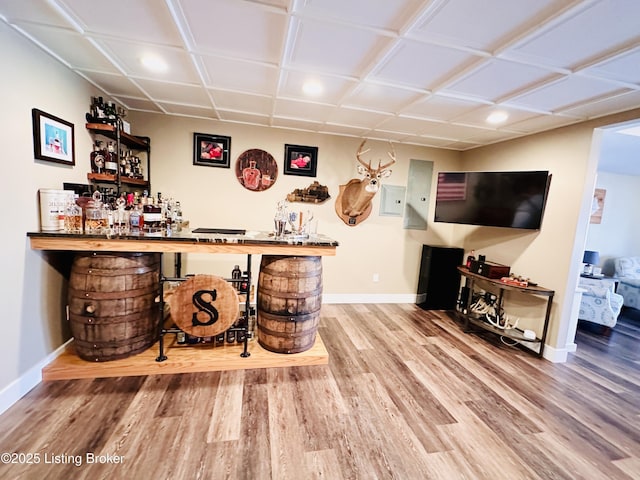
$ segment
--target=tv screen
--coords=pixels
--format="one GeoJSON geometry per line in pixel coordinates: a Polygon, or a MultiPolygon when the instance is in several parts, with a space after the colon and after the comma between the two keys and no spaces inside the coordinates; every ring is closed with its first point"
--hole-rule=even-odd
{"type": "Polygon", "coordinates": [[[540,229],[551,178],[548,171],[526,171],[508,172],[438,172],[435,213],[435,222],[528,229],[535,230],[540,229]]]}

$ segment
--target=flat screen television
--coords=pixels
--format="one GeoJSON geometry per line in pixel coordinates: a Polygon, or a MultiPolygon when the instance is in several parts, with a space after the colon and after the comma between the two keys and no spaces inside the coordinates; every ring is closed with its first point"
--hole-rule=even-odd
{"type": "Polygon", "coordinates": [[[535,230],[540,230],[551,178],[549,171],[504,171],[502,172],[438,172],[436,196],[435,221],[439,222],[485,226],[517,228],[535,230]]]}

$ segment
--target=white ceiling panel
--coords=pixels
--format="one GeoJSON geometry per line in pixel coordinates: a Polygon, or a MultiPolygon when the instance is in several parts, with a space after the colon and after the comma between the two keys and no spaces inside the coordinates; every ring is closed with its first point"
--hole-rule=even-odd
{"type": "Polygon", "coordinates": [[[594,118],[615,112],[620,112],[631,109],[640,108],[640,91],[632,91],[597,101],[592,103],[582,104],[566,110],[561,113],[569,115],[587,118],[594,118]]]}
{"type": "Polygon", "coordinates": [[[186,116],[194,118],[206,118],[217,119],[217,114],[213,108],[206,108],[195,106],[165,103],[160,103],[160,105],[165,112],[169,114],[176,115],[186,116]]]}
{"type": "Polygon", "coordinates": [[[411,41],[402,41],[379,67],[375,69],[371,77],[376,80],[383,82],[388,82],[423,89],[431,89],[444,80],[451,74],[478,59],[469,53],[448,48],[411,41]]]}
{"type": "Polygon", "coordinates": [[[95,70],[110,73],[118,73],[119,71],[94,45],[94,44],[85,37],[75,31],[27,23],[28,24],[18,23],[17,25],[31,36],[37,41],[46,49],[56,54],[73,69],[80,69],[95,70]]]}
{"type": "Polygon", "coordinates": [[[31,23],[61,27],[70,28],[69,22],[57,7],[55,2],[42,2],[42,0],[3,0],[0,9],[0,14],[6,18],[10,23],[20,23],[20,19],[31,23]]]}
{"type": "Polygon", "coordinates": [[[255,125],[270,126],[272,121],[270,116],[253,114],[249,114],[240,112],[232,111],[225,111],[221,109],[217,109],[221,120],[223,120],[238,123],[255,125]]]}
{"type": "Polygon", "coordinates": [[[460,115],[454,118],[455,123],[483,127],[487,127],[486,121],[490,114],[500,111],[508,114],[508,119],[499,125],[500,129],[508,128],[512,124],[536,117],[541,116],[539,113],[523,110],[519,110],[498,105],[492,106],[484,105],[474,110],[460,115]]]}
{"type": "Polygon", "coordinates": [[[599,63],[582,71],[583,74],[592,75],[635,84],[640,86],[640,47],[634,49],[624,53],[617,57],[599,63]]]}
{"type": "Polygon", "coordinates": [[[97,2],[82,0],[65,0],[57,3],[90,34],[99,34],[165,45],[179,46],[181,42],[178,30],[165,3],[154,0],[110,0],[99,8],[97,2]]]}
{"type": "Polygon", "coordinates": [[[123,96],[114,96],[114,101],[121,105],[130,110],[135,110],[151,112],[162,112],[161,108],[154,102],[147,99],[139,98],[134,98],[123,96]]]}
{"type": "Polygon", "coordinates": [[[376,52],[390,41],[389,39],[369,30],[354,28],[349,26],[305,19],[297,20],[294,30],[296,34],[292,44],[290,59],[290,64],[298,68],[306,68],[313,72],[319,70],[342,75],[355,76],[372,61],[376,52]]]}
{"type": "Polygon", "coordinates": [[[279,117],[302,118],[312,118],[318,121],[324,121],[324,119],[329,118],[336,109],[336,107],[332,105],[311,103],[295,100],[287,99],[278,99],[275,103],[274,115],[279,117]]]}
{"type": "Polygon", "coordinates": [[[500,0],[451,0],[447,2],[434,2],[434,7],[426,12],[423,19],[412,33],[414,36],[444,44],[458,45],[462,47],[487,51],[491,51],[497,48],[502,40],[517,35],[518,30],[528,27],[542,18],[544,14],[552,4],[558,8],[563,2],[559,0],[500,0]],[[464,28],[460,28],[460,19],[467,19],[464,28]]]}
{"type": "Polygon", "coordinates": [[[124,76],[88,71],[82,71],[81,74],[92,83],[102,89],[107,94],[115,96],[144,97],[145,95],[143,91],[130,79],[124,76]]]}
{"type": "Polygon", "coordinates": [[[198,86],[183,85],[177,84],[173,84],[171,88],[167,88],[167,84],[159,81],[144,79],[138,79],[137,82],[143,90],[149,94],[153,98],[161,102],[181,103],[190,105],[211,106],[211,101],[207,92],[198,86]]]}
{"type": "Polygon", "coordinates": [[[218,109],[231,110],[250,113],[256,113],[269,116],[272,112],[273,108],[273,100],[271,97],[254,95],[243,93],[230,92],[215,90],[210,90],[215,104],[218,109]]]}
{"type": "Polygon", "coordinates": [[[213,3],[209,0],[176,0],[184,12],[188,25],[190,35],[195,43],[195,51],[202,53],[217,53],[239,58],[268,62],[275,64],[279,63],[287,25],[287,17],[283,12],[279,13],[270,8],[265,8],[257,4],[232,0],[217,0],[213,3]]]}
{"type": "Polygon", "coordinates": [[[151,78],[168,82],[199,83],[200,79],[189,55],[182,50],[127,42],[116,40],[102,40],[98,42],[122,69],[130,77],[151,78]],[[142,59],[146,56],[155,56],[160,58],[169,66],[165,72],[150,72],[142,65],[142,59]]]}
{"type": "Polygon", "coordinates": [[[640,1],[636,0],[309,0],[110,0],[0,0],[0,19],[28,41],[36,43],[127,109],[283,128],[382,139],[464,151],[487,144],[640,107],[640,1]],[[169,67],[165,73],[148,72],[139,61],[146,52],[161,57],[169,67]],[[499,126],[486,123],[486,115],[497,108],[508,110],[510,118],[499,126]],[[303,86],[311,80],[321,86],[314,96],[303,92],[303,86]]]}
{"type": "Polygon", "coordinates": [[[466,113],[470,112],[486,104],[477,102],[438,95],[431,95],[405,108],[402,113],[408,116],[415,116],[424,117],[428,119],[448,121],[466,113]]]}
{"type": "Polygon", "coordinates": [[[639,25],[640,11],[640,3],[636,0],[598,0],[600,1],[580,2],[560,21],[525,40],[512,51],[520,58],[538,63],[567,68],[576,67],[607,52],[633,41],[637,42],[640,37],[639,25]]]}
{"type": "Polygon", "coordinates": [[[263,63],[240,61],[233,59],[203,55],[201,58],[206,69],[209,81],[208,86],[213,88],[258,93],[263,93],[268,92],[275,95],[279,76],[279,72],[277,68],[263,63]]]}
{"type": "Polygon", "coordinates": [[[586,77],[572,76],[549,84],[534,91],[512,98],[507,104],[517,106],[540,109],[551,112],[558,111],[580,102],[589,102],[596,99],[607,96],[613,96],[625,90],[614,84],[586,77]]]}
{"type": "Polygon", "coordinates": [[[461,78],[443,88],[442,92],[458,95],[462,95],[488,99],[492,101],[496,101],[528,86],[533,86],[543,81],[558,77],[558,74],[549,71],[535,66],[524,65],[498,59],[492,59],[484,63],[461,78]]]}
{"type": "Polygon", "coordinates": [[[377,105],[379,109],[392,112],[399,112],[402,108],[411,104],[424,96],[424,95],[411,90],[401,89],[380,84],[366,83],[361,83],[349,96],[345,98],[343,104],[346,106],[352,106],[368,108],[373,104],[377,105]]]}
{"type": "Polygon", "coordinates": [[[367,0],[366,4],[356,1],[334,0],[307,0],[303,2],[294,2],[297,13],[307,16],[320,17],[343,23],[356,24],[368,27],[397,31],[401,29],[410,16],[421,4],[423,0],[367,0]]]}
{"type": "Polygon", "coordinates": [[[273,116],[272,126],[280,128],[299,130],[311,131],[315,132],[322,127],[322,123],[310,121],[298,118],[291,118],[273,116]]]}
{"type": "Polygon", "coordinates": [[[290,70],[282,72],[281,86],[278,92],[279,96],[314,101],[322,101],[326,103],[338,104],[345,94],[357,85],[356,81],[352,79],[335,76],[317,74],[300,70],[290,70]],[[313,82],[321,85],[322,91],[321,95],[316,97],[311,97],[306,95],[303,90],[304,85],[308,82],[313,82]]]}
{"type": "Polygon", "coordinates": [[[344,107],[334,110],[328,117],[328,123],[334,123],[344,125],[351,125],[359,127],[372,128],[391,116],[391,114],[382,112],[374,112],[360,109],[344,107]]]}
{"type": "Polygon", "coordinates": [[[508,129],[515,131],[519,131],[525,134],[530,134],[551,129],[569,125],[578,121],[577,117],[550,115],[545,115],[541,116],[538,116],[519,122],[510,125],[508,129]]]}

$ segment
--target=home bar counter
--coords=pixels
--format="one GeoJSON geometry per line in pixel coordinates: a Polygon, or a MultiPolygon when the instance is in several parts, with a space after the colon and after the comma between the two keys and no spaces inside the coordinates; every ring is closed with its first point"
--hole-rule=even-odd
{"type": "MultiPolygon", "coordinates": [[[[270,232],[221,230],[217,233],[199,232],[203,229],[185,229],[169,234],[162,232],[153,233],[135,232],[124,235],[109,235],[75,234],[60,232],[27,232],[31,249],[53,252],[106,252],[175,254],[176,277],[180,276],[182,253],[238,254],[247,256],[247,262],[250,273],[251,255],[255,254],[280,256],[303,257],[335,256],[338,242],[323,235],[316,235],[304,239],[288,236],[277,238],[270,232]]],[[[73,342],[69,343],[64,352],[42,370],[43,380],[54,380],[159,374],[189,373],[226,370],[328,364],[328,354],[319,333],[312,347],[303,352],[292,354],[275,353],[264,348],[254,339],[246,343],[244,349],[249,355],[242,357],[243,348],[241,344],[222,345],[202,344],[185,346],[176,344],[175,338],[156,343],[146,350],[126,358],[100,362],[93,362],[81,359],[75,352],[73,342]],[[158,343],[163,343],[168,359],[157,362],[159,349],[158,343]]]]}

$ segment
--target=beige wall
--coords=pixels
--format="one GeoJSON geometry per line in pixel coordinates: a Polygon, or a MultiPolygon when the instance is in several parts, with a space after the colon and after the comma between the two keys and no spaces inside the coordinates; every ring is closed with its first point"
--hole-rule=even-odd
{"type": "Polygon", "coordinates": [[[3,66],[3,73],[0,77],[0,90],[3,94],[0,112],[3,170],[0,182],[5,205],[2,226],[2,239],[1,262],[3,267],[2,296],[3,347],[0,351],[0,409],[2,412],[4,393],[20,390],[20,376],[39,375],[38,364],[64,341],[66,327],[63,319],[64,301],[61,297],[62,277],[46,253],[30,251],[25,232],[39,229],[38,188],[61,188],[63,182],[86,182],[85,153],[90,150],[90,142],[83,133],[84,116],[91,93],[90,85],[35,47],[28,44],[16,33],[0,21],[0,62],[3,66]],[[76,167],[34,160],[31,111],[35,107],[75,124],[76,167]]]}
{"type": "MultiPolygon", "coordinates": [[[[379,216],[379,195],[374,199],[372,215],[357,227],[346,226],[335,213],[334,206],[340,185],[357,176],[355,155],[361,139],[340,137],[218,122],[133,112],[130,116],[132,132],[151,137],[151,168],[152,190],[180,200],[184,215],[193,227],[243,228],[251,230],[272,230],[276,204],[294,189],[307,187],[314,179],[328,187],[332,199],[321,205],[295,203],[290,206],[311,211],[318,221],[318,231],[339,241],[338,255],[323,259],[324,296],[335,299],[344,298],[356,299],[365,294],[368,300],[396,295],[410,298],[416,294],[419,256],[422,243],[449,244],[453,227],[445,224],[430,224],[427,230],[404,230],[402,218],[379,216]],[[277,162],[279,171],[276,183],[266,191],[256,192],[243,188],[235,177],[235,161],[243,151],[256,147],[269,152],[277,162]],[[193,165],[193,132],[231,136],[231,169],[193,165]],[[284,147],[287,143],[319,147],[317,178],[283,175],[284,147]],[[373,273],[379,273],[379,282],[373,282],[373,273]]],[[[390,185],[407,185],[409,159],[434,161],[434,170],[457,168],[460,154],[456,152],[405,145],[395,145],[397,160],[390,177],[383,182],[390,185]]],[[[238,259],[210,256],[191,255],[185,260],[189,273],[207,271],[228,274],[238,259]]],[[[366,146],[372,150],[363,156],[372,159],[375,166],[378,159],[387,160],[388,143],[371,141],[366,146]]],[[[433,202],[429,203],[433,218],[433,202]]]]}

